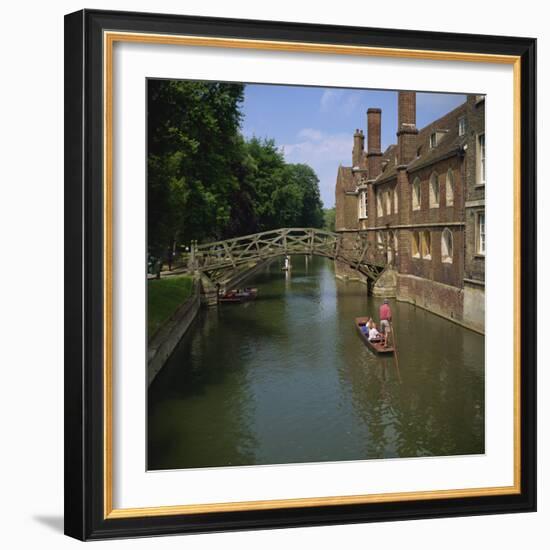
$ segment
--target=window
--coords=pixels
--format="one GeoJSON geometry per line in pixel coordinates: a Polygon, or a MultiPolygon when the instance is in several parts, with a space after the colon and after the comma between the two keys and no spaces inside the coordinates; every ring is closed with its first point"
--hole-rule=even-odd
{"type": "Polygon", "coordinates": [[[435,148],[437,145],[437,136],[435,132],[430,135],[430,148],[435,148]]]}
{"type": "Polygon", "coordinates": [[[453,172],[450,167],[447,172],[446,179],[445,191],[446,201],[446,206],[453,206],[454,202],[454,177],[453,172]]]}
{"type": "Polygon", "coordinates": [[[431,259],[431,235],[429,231],[423,231],[421,239],[421,252],[422,258],[427,259],[431,259]]]}
{"type": "Polygon", "coordinates": [[[412,190],[412,209],[415,210],[419,210],[421,205],[420,185],[420,181],[418,177],[413,181],[412,190]]]}
{"type": "Polygon", "coordinates": [[[451,231],[446,227],[442,233],[441,242],[441,259],[443,263],[453,263],[453,236],[451,231]]]}
{"type": "Polygon", "coordinates": [[[477,138],[477,185],[484,185],[486,181],[486,169],[485,146],[485,134],[480,134],[477,138]]]}
{"type": "Polygon", "coordinates": [[[411,250],[413,259],[414,258],[420,258],[420,237],[418,232],[413,232],[412,235],[412,239],[411,244],[412,250],[411,250]]]}
{"type": "Polygon", "coordinates": [[[377,234],[377,249],[379,250],[383,250],[384,248],[384,246],[382,234],[380,231],[377,231],[376,236],[377,234]]]}
{"type": "Polygon", "coordinates": [[[397,187],[395,187],[393,191],[393,199],[394,209],[394,213],[398,213],[398,196],[397,187]]]}
{"type": "Polygon", "coordinates": [[[367,210],[367,191],[364,190],[359,192],[358,211],[358,216],[361,220],[368,217],[367,210]]]}
{"type": "Polygon", "coordinates": [[[439,207],[439,181],[438,174],[434,172],[430,175],[429,196],[429,204],[430,208],[435,208],[439,207]]]}
{"type": "Polygon", "coordinates": [[[390,215],[391,213],[391,203],[392,205],[391,196],[391,192],[392,191],[388,190],[385,195],[386,197],[386,215],[390,215]]]}
{"type": "Polygon", "coordinates": [[[377,200],[377,217],[382,217],[383,215],[383,208],[381,192],[379,190],[376,194],[377,200]]]}
{"type": "Polygon", "coordinates": [[[466,132],[466,120],[464,116],[458,119],[458,135],[460,136],[464,136],[466,132]]]}
{"type": "Polygon", "coordinates": [[[481,255],[485,255],[486,247],[485,222],[485,212],[478,212],[477,215],[476,231],[477,233],[477,253],[481,255]]]}
{"type": "Polygon", "coordinates": [[[393,236],[393,244],[395,257],[397,257],[399,252],[398,248],[398,236],[397,231],[394,231],[393,236]]]}

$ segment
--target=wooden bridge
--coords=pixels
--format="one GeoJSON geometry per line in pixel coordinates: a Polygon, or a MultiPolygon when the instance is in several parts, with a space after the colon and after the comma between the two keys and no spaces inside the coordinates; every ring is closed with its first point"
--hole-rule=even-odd
{"type": "Polygon", "coordinates": [[[202,244],[192,243],[191,250],[182,256],[183,270],[200,275],[204,287],[223,288],[241,272],[259,263],[278,257],[289,255],[315,255],[329,258],[346,264],[361,273],[375,283],[387,264],[385,252],[369,240],[366,232],[354,232],[346,235],[313,228],[282,228],[274,230],[221,241],[202,244]]]}

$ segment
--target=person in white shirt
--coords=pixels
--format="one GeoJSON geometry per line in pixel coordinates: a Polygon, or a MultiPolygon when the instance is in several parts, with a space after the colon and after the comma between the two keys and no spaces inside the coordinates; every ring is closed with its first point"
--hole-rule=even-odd
{"type": "Polygon", "coordinates": [[[368,335],[369,341],[377,340],[381,340],[381,335],[379,331],[377,329],[375,324],[373,322],[373,326],[369,329],[369,337],[368,335]]]}

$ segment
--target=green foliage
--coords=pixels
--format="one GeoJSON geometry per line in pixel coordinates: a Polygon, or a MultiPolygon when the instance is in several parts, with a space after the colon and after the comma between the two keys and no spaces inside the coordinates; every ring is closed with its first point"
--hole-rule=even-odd
{"type": "Polygon", "coordinates": [[[174,314],[178,307],[186,301],[191,296],[193,285],[193,281],[191,277],[181,276],[172,276],[159,279],[153,279],[148,281],[148,290],[147,294],[148,306],[148,335],[149,340],[161,326],[174,314]]]}
{"type": "Polygon", "coordinates": [[[177,244],[187,244],[192,240],[204,241],[227,238],[282,227],[323,227],[324,220],[317,175],[309,166],[287,164],[273,140],[261,140],[254,138],[246,142],[240,133],[241,111],[245,85],[223,83],[159,80],[150,80],[148,99],[148,227],[149,253],[162,258],[177,244]]]}
{"type": "Polygon", "coordinates": [[[324,223],[323,227],[328,231],[335,231],[335,216],[336,212],[334,207],[328,209],[324,209],[323,214],[324,212],[324,223]]]}

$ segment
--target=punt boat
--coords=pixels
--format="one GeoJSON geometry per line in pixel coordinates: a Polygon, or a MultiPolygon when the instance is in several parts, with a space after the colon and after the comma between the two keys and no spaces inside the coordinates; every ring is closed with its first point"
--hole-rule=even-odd
{"type": "Polygon", "coordinates": [[[384,347],[384,340],[382,339],[378,341],[370,341],[367,336],[363,331],[363,327],[365,326],[369,319],[369,317],[356,317],[355,320],[355,324],[358,331],[362,339],[367,346],[372,351],[377,354],[392,354],[394,350],[393,346],[384,347]]]}
{"type": "Polygon", "coordinates": [[[252,300],[257,297],[257,288],[245,288],[243,289],[233,289],[219,296],[219,302],[224,303],[239,303],[252,300]]]}

